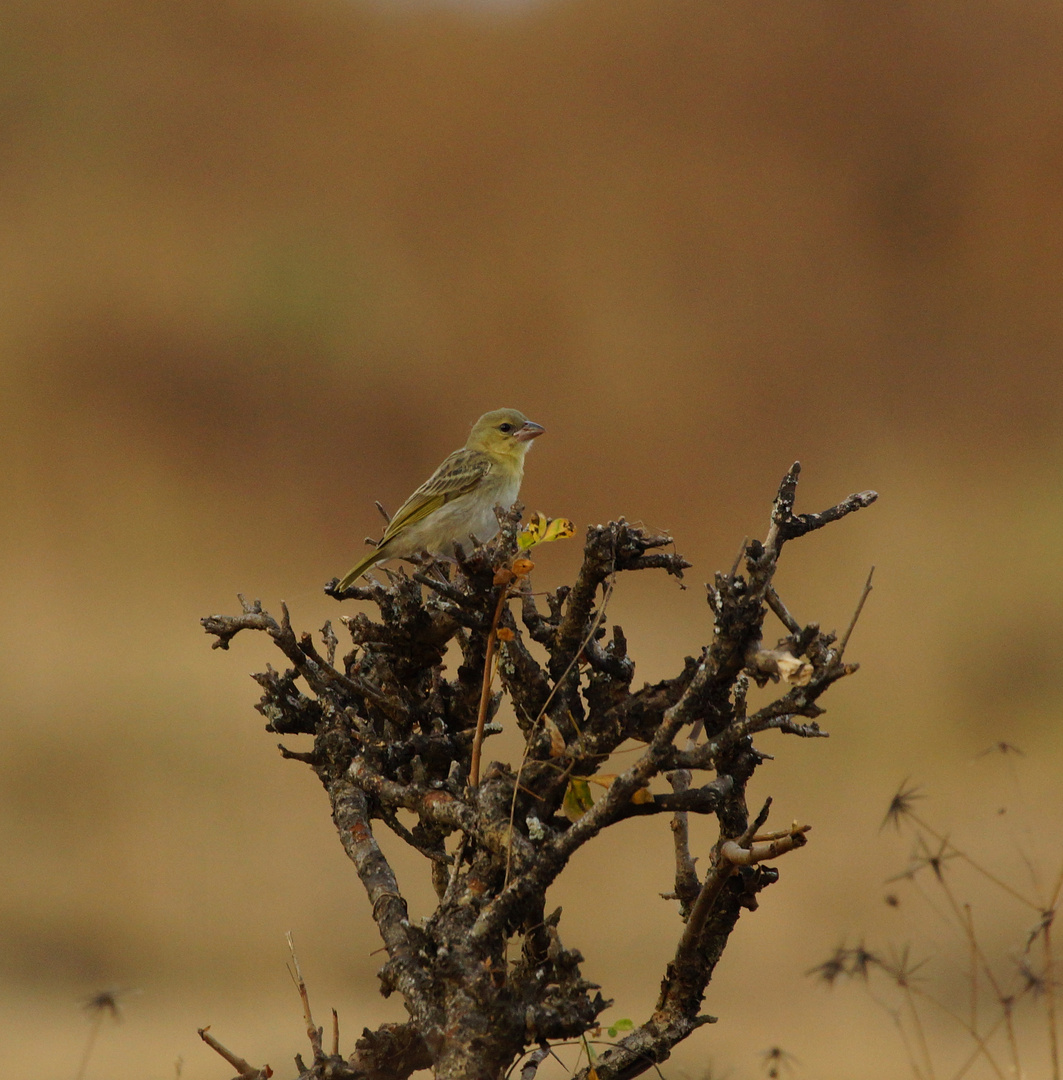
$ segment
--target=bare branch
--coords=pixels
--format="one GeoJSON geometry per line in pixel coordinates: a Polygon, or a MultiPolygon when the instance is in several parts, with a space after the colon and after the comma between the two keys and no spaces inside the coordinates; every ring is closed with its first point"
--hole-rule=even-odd
{"type": "Polygon", "coordinates": [[[469,781],[470,787],[475,788],[479,785],[480,763],[481,750],[489,703],[498,625],[508,594],[509,579],[500,582],[498,599],[489,631],[485,652],[484,667],[480,701],[478,709],[475,738],[473,743],[469,781]]]}
{"type": "MultiPolygon", "coordinates": [[[[681,903],[681,913],[685,918],[689,912],[689,904],[697,894],[699,886],[694,860],[689,850],[689,827],[688,810],[684,808],[676,808],[671,826],[673,837],[676,865],[674,895],[681,903]]],[[[677,769],[667,775],[675,796],[682,797],[688,795],[691,779],[691,771],[684,769],[677,769]]]]}
{"type": "Polygon", "coordinates": [[[804,535],[840,519],[848,514],[871,505],[878,497],[877,492],[870,490],[853,494],[834,506],[817,514],[793,515],[793,508],[801,467],[799,462],[795,462],[783,480],[774,504],[768,536],[762,547],[776,561],[785,542],[804,535]]]}
{"type": "Polygon", "coordinates": [[[863,609],[865,603],[872,589],[872,578],[876,567],[872,566],[851,620],[838,646],[837,654],[839,661],[843,656],[849,640],[863,609]]]}
{"type": "Polygon", "coordinates": [[[251,1065],[245,1060],[229,1050],[209,1034],[209,1028],[196,1029],[201,1039],[238,1071],[238,1080],[268,1080],[274,1074],[269,1065],[265,1065],[260,1068],[251,1065]]]}
{"type": "Polygon", "coordinates": [[[432,1054],[422,1035],[412,1023],[403,1024],[388,1023],[371,1032],[367,1027],[356,1043],[355,1052],[347,1062],[351,1078],[363,1078],[367,1080],[404,1080],[416,1071],[430,1068],[433,1063],[432,1054]]]}
{"type": "Polygon", "coordinates": [[[800,625],[788,610],[772,585],[769,584],[765,591],[765,599],[768,605],[787,629],[793,634],[801,633],[800,625]]]}
{"type": "Polygon", "coordinates": [[[298,990],[303,1009],[305,1023],[315,1063],[323,1058],[322,1039],[322,1030],[315,1025],[312,1017],[308,994],[295,949],[292,931],[287,931],[286,938],[292,958],[293,966],[292,976],[298,990]]]}

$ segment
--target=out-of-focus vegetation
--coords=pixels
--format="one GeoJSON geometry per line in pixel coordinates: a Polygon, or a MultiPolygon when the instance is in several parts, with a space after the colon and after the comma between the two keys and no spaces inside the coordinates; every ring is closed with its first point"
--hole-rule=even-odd
{"type": "MultiPolygon", "coordinates": [[[[599,0],[470,7],[401,3],[11,1],[0,12],[0,527],[3,756],[0,762],[0,1021],[12,1071],[72,1076],[89,1026],[76,1001],[106,987],[135,988],[121,1025],[102,1024],[87,1076],[152,1077],[221,1075],[196,1026],[275,1066],[303,1037],[297,1002],[286,981],[284,931],[293,927],[318,1011],[336,1004],[345,1038],[393,1014],[375,994],[376,941],[318,791],[276,753],[251,706],[262,655],[246,642],[222,665],[200,633],[198,616],[232,607],[236,590],[290,604],[301,626],[341,613],[319,593],[380,526],[373,499],[393,509],[489,407],[514,404],[549,428],[529,460],[524,496],[531,508],[586,524],[623,514],[672,531],[695,566],[688,591],[638,583],[612,601],[649,680],[666,657],[706,641],[710,616],[696,583],[731,565],[743,536],[762,534],[764,509],[791,460],[805,462],[800,511],[870,486],[883,495],[875,509],[795,551],[782,582],[799,618],[829,612],[843,629],[871,562],[877,585],[848,651],[864,668],[830,703],[830,741],[761,781],[780,815],[811,821],[815,832],[726,960],[764,973],[757,983],[720,971],[705,1008],[722,1018],[673,1063],[670,1076],[758,1069],[760,1051],[782,1046],[813,1076],[895,1077],[904,1060],[873,1006],[812,991],[801,973],[884,917],[878,822],[899,777],[933,778],[942,829],[969,818],[976,754],[1002,737],[1024,749],[1044,825],[1059,823],[1060,703],[1063,345],[1063,14],[1053,3],[721,4],[599,0]],[[852,885],[845,898],[823,890],[842,864],[852,885]],[[844,806],[822,777],[846,777],[844,806]]],[[[621,839],[638,848],[647,884],[614,923],[577,880],[559,899],[592,978],[628,988],[616,1015],[644,1013],[675,928],[667,923],[668,841],[634,821],[621,839]]],[[[579,550],[556,544],[536,562],[545,587],[576,563],[579,550]]],[[[625,858],[624,845],[586,858],[586,875],[625,858]]]]}

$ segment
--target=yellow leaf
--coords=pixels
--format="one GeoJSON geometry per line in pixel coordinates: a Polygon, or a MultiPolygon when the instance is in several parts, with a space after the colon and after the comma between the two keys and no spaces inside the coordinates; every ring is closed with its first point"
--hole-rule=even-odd
{"type": "Polygon", "coordinates": [[[548,526],[548,522],[545,516],[540,512],[533,516],[518,537],[518,545],[523,550],[527,550],[540,541],[548,526]]]}
{"type": "Polygon", "coordinates": [[[636,790],[632,795],[630,800],[632,804],[641,805],[653,802],[653,796],[647,787],[643,787],[636,790]]]}
{"type": "Polygon", "coordinates": [[[530,519],[528,523],[518,536],[518,544],[521,550],[527,550],[539,543],[548,542],[573,536],[576,531],[571,520],[565,518],[549,519],[539,511],[530,519]]]}
{"type": "Polygon", "coordinates": [[[575,527],[571,520],[563,518],[551,519],[542,537],[542,541],[545,542],[568,538],[575,534],[575,527]]]}
{"type": "Polygon", "coordinates": [[[576,778],[572,778],[569,782],[563,801],[562,808],[563,813],[572,821],[576,821],[593,806],[593,801],[587,781],[576,778]]]}
{"type": "Polygon", "coordinates": [[[608,789],[616,778],[618,774],[597,774],[597,775],[586,778],[588,782],[594,783],[600,786],[608,789]]]}

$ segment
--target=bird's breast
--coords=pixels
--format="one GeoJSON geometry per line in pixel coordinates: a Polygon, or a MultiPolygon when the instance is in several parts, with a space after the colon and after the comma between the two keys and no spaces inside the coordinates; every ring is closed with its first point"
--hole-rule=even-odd
{"type": "Polygon", "coordinates": [[[426,551],[434,554],[453,555],[455,541],[468,549],[471,536],[484,543],[498,533],[498,522],[494,512],[495,505],[508,509],[516,499],[520,488],[520,476],[499,477],[488,474],[475,489],[451,500],[425,518],[403,530],[401,538],[397,537],[390,547],[396,557],[404,557],[426,551]]]}

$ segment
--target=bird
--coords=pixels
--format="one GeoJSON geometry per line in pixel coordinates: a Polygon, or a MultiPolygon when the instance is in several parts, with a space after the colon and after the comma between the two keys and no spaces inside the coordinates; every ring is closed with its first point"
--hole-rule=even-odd
{"type": "Polygon", "coordinates": [[[523,479],[524,459],[533,441],[546,430],[515,409],[505,408],[487,412],[475,422],[464,448],[452,452],[426,481],[409,496],[391,519],[379,543],[338,582],[337,591],[343,591],[368,570],[384,561],[423,554],[452,556],[455,544],[473,538],[484,543],[499,531],[494,509],[497,505],[507,509],[515,502],[523,479]]]}

